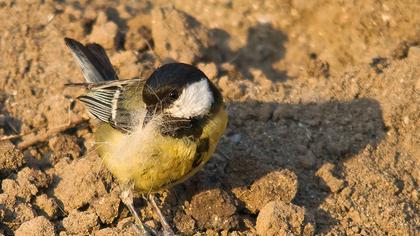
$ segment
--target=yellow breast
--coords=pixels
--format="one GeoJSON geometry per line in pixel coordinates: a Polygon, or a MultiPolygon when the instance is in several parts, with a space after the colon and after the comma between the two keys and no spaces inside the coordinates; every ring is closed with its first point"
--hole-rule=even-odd
{"type": "Polygon", "coordinates": [[[106,124],[99,127],[96,134],[99,155],[103,158],[105,164],[114,176],[120,181],[124,183],[133,182],[137,190],[144,192],[155,191],[172,186],[185,180],[195,174],[209,159],[214,152],[218,141],[223,134],[227,124],[227,112],[222,108],[216,115],[211,118],[203,128],[202,136],[196,141],[186,138],[175,138],[168,136],[163,136],[159,133],[155,132],[148,132],[147,135],[142,134],[125,135],[106,124]],[[199,144],[199,140],[208,140],[208,147],[207,151],[197,153],[197,148],[199,144]],[[197,165],[197,158],[201,158],[200,159],[197,165]]]}

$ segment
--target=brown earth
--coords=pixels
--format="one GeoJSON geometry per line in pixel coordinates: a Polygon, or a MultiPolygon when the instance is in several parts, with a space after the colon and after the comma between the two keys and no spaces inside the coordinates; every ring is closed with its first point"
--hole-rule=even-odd
{"type": "MultiPolygon", "coordinates": [[[[84,81],[80,71],[63,42],[65,36],[88,42],[98,42],[106,48],[121,78],[146,78],[160,63],[175,60],[196,64],[220,87],[227,101],[230,119],[228,128],[218,147],[218,151],[204,169],[188,181],[160,194],[163,211],[178,234],[189,235],[420,235],[420,95],[420,3],[414,0],[396,1],[269,0],[265,1],[173,1],[172,5],[161,1],[136,1],[122,0],[117,3],[85,0],[75,1],[19,1],[7,0],[0,3],[0,138],[18,134],[28,135],[0,142],[0,233],[7,235],[55,235],[87,234],[102,235],[133,234],[132,218],[120,201],[118,185],[95,152],[93,137],[94,121],[81,123],[46,139],[44,134],[68,123],[72,114],[86,116],[86,110],[73,99],[84,91],[64,87],[64,83],[84,81]],[[40,143],[21,145],[41,136],[40,143]]],[[[139,197],[135,202],[146,225],[160,229],[160,224],[150,205],[139,197]]]]}

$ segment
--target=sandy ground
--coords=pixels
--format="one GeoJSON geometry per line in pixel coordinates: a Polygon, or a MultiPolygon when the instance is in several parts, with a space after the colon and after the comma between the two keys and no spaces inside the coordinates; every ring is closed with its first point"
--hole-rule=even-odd
{"type": "MultiPolygon", "coordinates": [[[[0,138],[17,134],[29,134],[22,137],[0,142],[0,232],[6,235],[133,235],[131,225],[133,219],[120,201],[118,185],[96,154],[93,139],[95,123],[92,119],[47,138],[45,134],[67,125],[71,116],[87,117],[86,109],[73,99],[84,91],[64,87],[65,82],[83,82],[81,72],[63,42],[65,36],[88,42],[97,42],[105,47],[121,78],[146,78],[160,63],[175,60],[196,64],[220,87],[227,101],[230,119],[228,128],[218,147],[218,151],[202,171],[188,181],[159,195],[163,211],[178,234],[187,235],[420,235],[420,112],[420,3],[414,0],[398,1],[269,0],[265,1],[175,1],[171,4],[155,2],[125,0],[104,4],[99,1],[19,1],[7,0],[0,3],[0,138]],[[35,137],[44,137],[41,142],[27,145],[35,137]]],[[[144,222],[158,230],[161,226],[150,205],[140,197],[135,200],[144,222]]]]}

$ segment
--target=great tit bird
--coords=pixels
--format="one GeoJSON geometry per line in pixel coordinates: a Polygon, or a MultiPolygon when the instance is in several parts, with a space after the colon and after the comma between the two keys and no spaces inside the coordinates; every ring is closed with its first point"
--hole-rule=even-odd
{"type": "MultiPolygon", "coordinates": [[[[89,112],[101,122],[95,133],[97,149],[106,166],[122,185],[125,190],[121,195],[123,201],[128,207],[135,218],[139,228],[142,233],[146,232],[134,208],[131,189],[147,194],[162,190],[184,181],[201,169],[214,152],[219,139],[223,134],[227,124],[227,115],[221,93],[202,71],[192,65],[180,63],[174,63],[166,64],[156,69],[147,80],[135,79],[120,81],[103,48],[97,44],[88,44],[84,45],[70,38],[65,38],[65,42],[81,67],[86,83],[75,84],[87,88],[87,93],[77,98],[85,104],[89,112]]],[[[162,226],[165,234],[174,234],[162,216],[162,226]]],[[[156,207],[153,195],[149,198],[156,207]]],[[[159,217],[162,215],[156,206],[159,217]]]]}

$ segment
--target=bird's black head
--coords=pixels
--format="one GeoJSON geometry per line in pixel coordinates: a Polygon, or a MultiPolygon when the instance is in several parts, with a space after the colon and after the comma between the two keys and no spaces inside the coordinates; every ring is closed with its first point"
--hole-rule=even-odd
{"type": "Polygon", "coordinates": [[[189,119],[197,117],[202,117],[209,114],[213,105],[220,100],[220,94],[213,84],[209,81],[206,75],[199,69],[191,65],[180,63],[171,63],[162,66],[155,70],[146,82],[143,92],[143,99],[149,112],[147,113],[162,113],[171,117],[182,119],[189,119]]]}

